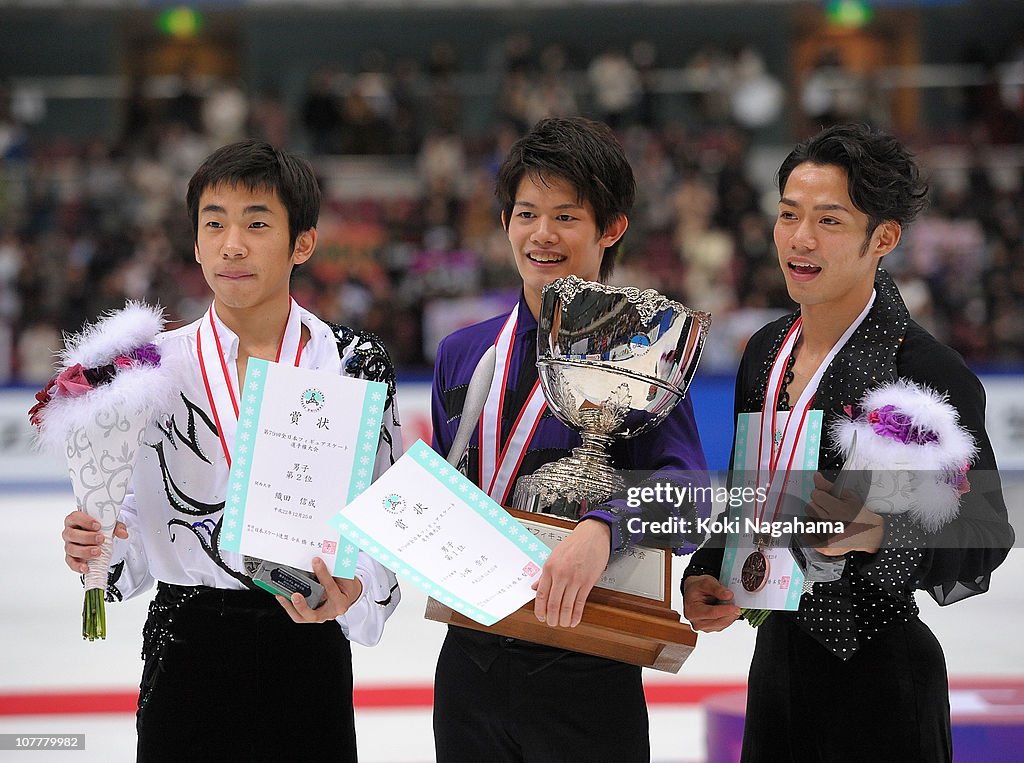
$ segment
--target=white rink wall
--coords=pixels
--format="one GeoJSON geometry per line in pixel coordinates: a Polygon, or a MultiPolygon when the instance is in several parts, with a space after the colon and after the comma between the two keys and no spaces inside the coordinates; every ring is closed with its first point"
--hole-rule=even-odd
{"type": "MultiPolygon", "coordinates": [[[[77,577],[64,566],[61,536],[62,519],[74,502],[69,485],[63,483],[63,465],[27,450],[28,436],[25,412],[31,404],[31,391],[0,391],[0,513],[8,530],[4,562],[6,581],[0,588],[0,709],[4,698],[18,693],[131,692],[137,688],[140,671],[141,632],[148,596],[108,607],[108,640],[91,644],[80,639],[82,593],[77,577]]],[[[429,706],[422,701],[431,685],[435,660],[445,627],[422,619],[425,597],[409,584],[403,584],[403,601],[388,625],[383,641],[374,649],[355,647],[353,657],[357,690],[393,688],[398,699],[387,706],[357,709],[361,760],[388,763],[433,760],[429,706]],[[413,706],[402,706],[403,695],[415,699],[413,706]]],[[[924,620],[936,633],[945,650],[952,683],[980,679],[1024,681],[1024,560],[1024,552],[1016,549],[994,575],[990,592],[941,609],[922,593],[918,597],[924,620]]],[[[709,683],[728,690],[744,683],[755,633],[742,622],[723,633],[701,636],[697,649],[677,676],[646,670],[645,682],[659,688],[690,687],[703,692],[709,683]]],[[[0,715],[0,733],[87,733],[87,749],[76,760],[132,760],[134,752],[134,718],[128,713],[78,716],[0,715]]],[[[689,701],[659,701],[651,704],[652,749],[654,760],[693,762],[705,758],[703,716],[699,705],[689,701]]],[[[1024,413],[1015,398],[1023,383],[1016,377],[987,378],[993,438],[1003,469],[1024,460],[1024,413]]],[[[429,391],[426,385],[414,385],[400,392],[407,443],[429,436],[429,391]]],[[[1009,486],[1006,502],[1019,512],[1024,505],[1024,488],[1009,486]]],[[[63,753],[34,752],[32,760],[64,760],[63,753]]],[[[676,588],[686,559],[678,560],[673,583],[676,588]]],[[[0,753],[0,760],[14,759],[15,753],[0,753]]],[[[681,610],[676,589],[674,607],[681,610]]]]}

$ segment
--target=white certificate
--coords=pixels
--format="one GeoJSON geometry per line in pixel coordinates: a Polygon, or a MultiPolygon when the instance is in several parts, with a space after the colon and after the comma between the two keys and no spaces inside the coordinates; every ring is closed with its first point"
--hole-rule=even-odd
{"type": "Polygon", "coordinates": [[[535,597],[531,585],[540,578],[542,565],[550,553],[547,547],[495,502],[423,442],[418,440],[391,468],[335,517],[334,523],[355,549],[359,548],[445,605],[484,625],[490,625],[512,613],[535,597]]]}
{"type": "MultiPolygon", "coordinates": [[[[596,583],[595,587],[632,594],[660,602],[665,600],[665,575],[666,549],[631,546],[612,554],[606,568],[596,583]]],[[[572,529],[547,524],[542,522],[526,519],[519,519],[520,523],[551,550],[571,534],[572,529]]]]}
{"type": "Polygon", "coordinates": [[[346,543],[339,554],[339,534],[330,521],[337,511],[370,485],[388,388],[382,383],[340,376],[336,373],[299,368],[250,358],[246,374],[225,507],[225,520],[219,546],[228,550],[310,571],[314,555],[323,559],[335,577],[353,577],[357,552],[346,543]]]}
{"type": "MultiPolygon", "coordinates": [[[[773,515],[774,506],[768,507],[766,516],[755,517],[755,504],[748,502],[729,511],[730,530],[723,558],[721,582],[734,593],[733,603],[741,607],[771,610],[797,610],[803,589],[804,574],[789,548],[790,537],[785,531],[784,517],[773,515]],[[745,585],[744,566],[759,550],[766,570],[753,581],[748,578],[745,585]],[[758,549],[754,535],[768,539],[768,545],[758,549]]],[[[813,474],[817,467],[822,424],[822,410],[809,410],[807,428],[794,450],[792,471],[785,475],[780,472],[778,479],[786,478],[786,494],[807,503],[813,486],[813,474]]],[[[757,485],[759,472],[763,483],[767,483],[769,474],[765,464],[758,470],[761,413],[740,413],[737,419],[733,471],[743,484],[733,484],[733,488],[767,489],[767,484],[757,485]]],[[[784,430],[789,412],[777,412],[776,429],[784,430]]]]}

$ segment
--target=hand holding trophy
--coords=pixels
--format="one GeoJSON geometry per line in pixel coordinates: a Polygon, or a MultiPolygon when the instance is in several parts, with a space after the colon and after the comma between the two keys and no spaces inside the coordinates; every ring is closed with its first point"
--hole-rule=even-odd
{"type": "MultiPolygon", "coordinates": [[[[658,426],[685,395],[700,357],[711,321],[709,313],[694,311],[651,290],[613,287],[567,275],[545,286],[538,322],[537,366],[545,401],[559,421],[579,432],[584,442],[569,455],[517,480],[509,512],[552,548],[571,533],[581,515],[597,507],[625,488],[625,480],[614,469],[607,448],[615,437],[634,437],[658,426]]],[[[427,618],[675,673],[695,645],[696,635],[670,607],[671,553],[666,549],[645,548],[614,555],[603,577],[589,595],[578,627],[555,629],[536,620],[532,603],[487,629],[433,600],[428,603],[427,618]]],[[[463,422],[476,422],[484,400],[473,390],[486,388],[490,378],[478,382],[474,373],[463,411],[463,422]]],[[[458,435],[449,461],[458,462],[464,442],[458,435]]],[[[493,373],[493,360],[486,355],[483,364],[493,373]]]]}

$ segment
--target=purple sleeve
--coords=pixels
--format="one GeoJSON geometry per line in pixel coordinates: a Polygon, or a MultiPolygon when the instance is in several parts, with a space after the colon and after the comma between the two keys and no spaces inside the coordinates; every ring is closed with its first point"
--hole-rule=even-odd
{"type": "Polygon", "coordinates": [[[442,340],[439,346],[435,363],[432,387],[431,408],[432,432],[432,447],[441,457],[446,457],[451,448],[454,433],[448,421],[449,417],[445,409],[444,400],[446,356],[446,340],[442,340]]]}

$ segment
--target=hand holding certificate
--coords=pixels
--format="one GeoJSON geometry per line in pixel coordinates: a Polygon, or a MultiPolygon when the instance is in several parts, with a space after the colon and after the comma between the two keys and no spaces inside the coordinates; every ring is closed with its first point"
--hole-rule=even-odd
{"type": "Polygon", "coordinates": [[[335,577],[352,578],[358,549],[347,544],[339,550],[338,534],[328,520],[342,507],[370,484],[385,402],[386,384],[250,359],[245,381],[226,503],[226,517],[220,545],[225,549],[309,571],[312,558],[319,555],[335,577]]]}
{"type": "MultiPolygon", "coordinates": [[[[766,422],[759,413],[740,413],[737,420],[733,469],[753,489],[754,501],[735,508],[728,519],[734,531],[729,534],[723,560],[721,583],[734,593],[733,603],[752,610],[796,610],[803,590],[804,574],[789,548],[793,512],[783,511],[783,503],[796,497],[795,503],[803,506],[810,492],[813,473],[816,468],[823,412],[811,409],[801,421],[799,436],[790,433],[790,439],[785,438],[789,416],[781,412],[766,422]],[[788,456],[783,460],[768,459],[766,443],[789,444],[788,456]]],[[[762,615],[747,617],[755,625],[764,620],[762,615]]]]}
{"type": "Polygon", "coordinates": [[[491,626],[534,598],[533,583],[540,578],[541,569],[550,552],[545,545],[422,441],[418,441],[382,476],[332,520],[353,548],[357,547],[443,603],[482,624],[491,626]]]}

